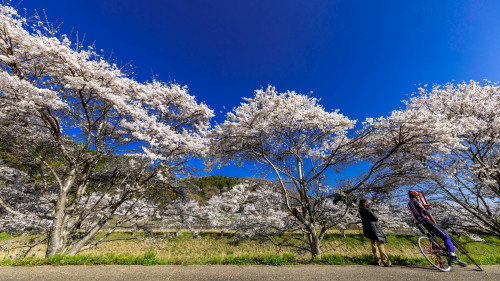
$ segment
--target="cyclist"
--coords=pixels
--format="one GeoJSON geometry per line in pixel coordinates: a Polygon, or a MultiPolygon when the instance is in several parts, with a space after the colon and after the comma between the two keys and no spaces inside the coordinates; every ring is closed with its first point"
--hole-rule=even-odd
{"type": "Polygon", "coordinates": [[[456,255],[454,251],[454,247],[450,238],[445,231],[440,228],[433,217],[417,198],[421,196],[417,191],[410,190],[408,193],[410,200],[408,204],[408,207],[412,213],[415,219],[420,223],[429,231],[440,237],[443,241],[447,249],[450,253],[451,257],[449,262],[455,263],[463,267],[467,266],[467,264],[459,259],[456,255]]]}

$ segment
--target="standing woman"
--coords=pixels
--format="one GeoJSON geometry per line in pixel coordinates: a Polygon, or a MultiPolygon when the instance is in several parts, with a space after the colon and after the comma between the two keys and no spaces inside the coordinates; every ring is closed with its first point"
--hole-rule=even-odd
{"type": "Polygon", "coordinates": [[[370,239],[373,253],[376,265],[381,265],[381,260],[385,267],[392,267],[391,261],[389,259],[385,251],[385,247],[384,243],[387,243],[387,239],[378,221],[378,217],[374,213],[369,207],[367,199],[361,199],[359,205],[359,210],[362,222],[363,228],[364,237],[370,239]]]}

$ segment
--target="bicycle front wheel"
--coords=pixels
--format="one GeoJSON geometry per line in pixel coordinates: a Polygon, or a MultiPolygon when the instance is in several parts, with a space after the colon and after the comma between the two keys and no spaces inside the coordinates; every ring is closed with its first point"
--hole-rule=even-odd
{"type": "Polygon", "coordinates": [[[418,238],[418,245],[422,254],[433,266],[442,271],[446,272],[451,270],[451,265],[448,264],[443,257],[440,252],[444,251],[441,247],[427,237],[426,236],[422,236],[418,238]]]}

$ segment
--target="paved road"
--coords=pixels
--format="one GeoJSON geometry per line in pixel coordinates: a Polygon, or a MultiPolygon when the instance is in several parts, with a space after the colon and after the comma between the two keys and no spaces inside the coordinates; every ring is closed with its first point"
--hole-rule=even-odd
{"type": "Polygon", "coordinates": [[[371,266],[342,266],[308,265],[284,266],[275,267],[271,266],[214,266],[190,265],[188,266],[49,266],[27,267],[0,267],[0,280],[47,280],[60,281],[92,280],[118,281],[169,280],[193,281],[200,280],[206,281],[217,280],[284,280],[288,281],[295,280],[344,280],[355,281],[398,280],[409,281],[416,280],[420,281],[443,280],[485,281],[494,280],[500,281],[500,266],[484,266],[491,279],[489,279],[485,272],[480,272],[471,267],[465,268],[453,268],[451,272],[440,272],[430,267],[424,266],[405,267],[397,266],[390,268],[371,266]]]}

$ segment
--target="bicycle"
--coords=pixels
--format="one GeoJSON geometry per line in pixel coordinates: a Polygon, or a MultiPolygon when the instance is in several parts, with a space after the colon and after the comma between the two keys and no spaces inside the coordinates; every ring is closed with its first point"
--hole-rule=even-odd
{"type": "MultiPolygon", "coordinates": [[[[451,270],[452,266],[450,261],[451,259],[451,254],[443,244],[438,240],[436,235],[426,229],[421,223],[417,223],[417,228],[426,236],[420,236],[418,239],[418,244],[419,248],[425,259],[431,263],[435,267],[441,271],[447,272],[451,270]]],[[[454,246],[463,254],[473,263],[477,266],[480,271],[484,271],[483,270],[480,265],[470,256],[468,251],[463,248],[458,241],[457,241],[452,237],[450,237],[454,246]]]]}

